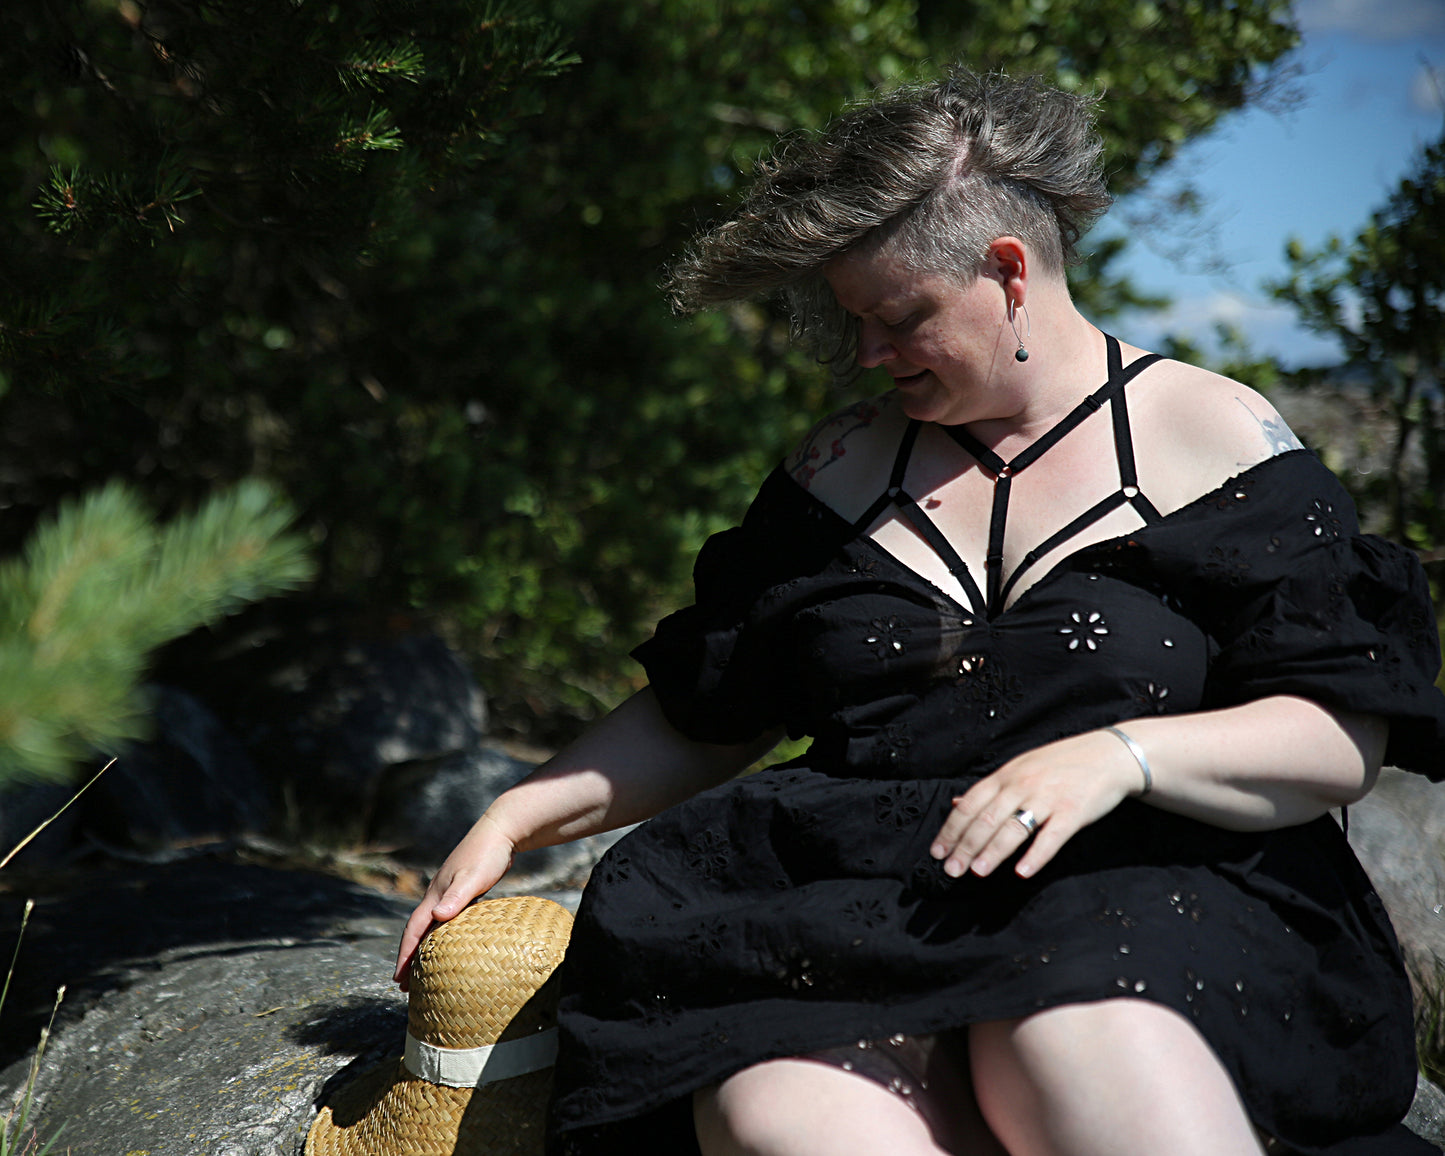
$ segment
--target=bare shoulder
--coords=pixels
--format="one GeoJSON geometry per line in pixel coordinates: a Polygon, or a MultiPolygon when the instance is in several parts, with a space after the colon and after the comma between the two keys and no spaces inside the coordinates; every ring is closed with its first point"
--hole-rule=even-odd
{"type": "Polygon", "coordinates": [[[1166,361],[1153,368],[1138,384],[1148,386],[1135,394],[1131,388],[1131,413],[1136,396],[1140,401],[1141,469],[1148,459],[1153,468],[1148,470],[1180,504],[1203,494],[1240,472],[1274,456],[1304,447],[1274,406],[1262,394],[1243,383],[1183,362],[1166,361]]]}
{"type": "Polygon", "coordinates": [[[847,405],[820,421],[785,460],[784,469],[804,488],[845,516],[852,516],[853,494],[872,493],[880,476],[885,484],[902,429],[908,423],[891,393],[847,405]]]}

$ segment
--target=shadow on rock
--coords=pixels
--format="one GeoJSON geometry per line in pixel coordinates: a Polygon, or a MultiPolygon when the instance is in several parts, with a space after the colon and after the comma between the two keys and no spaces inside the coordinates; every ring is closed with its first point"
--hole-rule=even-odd
{"type": "MultiPolygon", "coordinates": [[[[0,958],[11,958],[29,883],[36,884],[35,907],[21,945],[9,996],[0,1017],[0,1067],[32,1049],[61,983],[68,987],[57,1023],[62,1026],[77,1019],[111,993],[132,987],[141,976],[173,964],[206,956],[264,958],[303,943],[356,944],[376,960],[377,974],[389,977],[389,959],[411,904],[332,877],[230,862],[210,855],[161,865],[127,865],[34,880],[8,875],[0,881],[0,958]]],[[[259,1014],[263,1007],[248,1008],[245,991],[235,993],[235,1009],[259,1014]]]]}

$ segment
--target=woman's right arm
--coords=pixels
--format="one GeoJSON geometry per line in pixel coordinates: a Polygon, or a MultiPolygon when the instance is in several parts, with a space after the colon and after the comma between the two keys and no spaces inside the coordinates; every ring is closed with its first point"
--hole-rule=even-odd
{"type": "Polygon", "coordinates": [[[407,972],[416,947],[434,922],[443,922],[457,915],[471,900],[493,887],[507,871],[516,852],[565,842],[641,821],[739,773],[778,742],[782,732],[771,732],[745,745],[715,745],[696,742],[679,733],[666,719],[651,689],[635,694],[561,752],[497,798],[443,863],[408,921],[400,945],[394,978],[405,990],[407,972]]]}

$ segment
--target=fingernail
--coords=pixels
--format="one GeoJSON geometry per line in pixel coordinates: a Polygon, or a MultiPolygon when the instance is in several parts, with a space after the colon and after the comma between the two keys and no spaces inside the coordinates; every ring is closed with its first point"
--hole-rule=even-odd
{"type": "Polygon", "coordinates": [[[1027,877],[1033,874],[1034,869],[1032,865],[1020,862],[1016,868],[1016,873],[1022,877],[1027,877]]]}
{"type": "Polygon", "coordinates": [[[981,877],[987,875],[992,869],[990,864],[985,859],[975,859],[972,865],[972,869],[976,875],[981,877]]]}
{"type": "Polygon", "coordinates": [[[944,872],[951,877],[957,878],[963,875],[965,869],[963,864],[958,859],[948,859],[944,865],[944,872]]]}
{"type": "Polygon", "coordinates": [[[935,843],[930,849],[930,855],[935,859],[943,859],[947,852],[947,848],[942,843],[935,843]]]}

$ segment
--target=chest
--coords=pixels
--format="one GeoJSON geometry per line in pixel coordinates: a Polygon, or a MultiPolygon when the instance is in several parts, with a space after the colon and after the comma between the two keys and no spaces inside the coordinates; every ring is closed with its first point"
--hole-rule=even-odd
{"type": "Polygon", "coordinates": [[[903,488],[914,500],[917,508],[889,507],[864,532],[901,563],[964,606],[979,610],[977,593],[989,590],[991,577],[1007,608],[1065,557],[1085,547],[1127,534],[1145,524],[1144,516],[1124,496],[1139,489],[1125,490],[1111,442],[1089,425],[1020,472],[997,477],[970,462],[961,467],[958,454],[938,444],[937,430],[925,430],[906,474],[903,488]],[[970,576],[978,591],[969,588],[970,576]]]}

